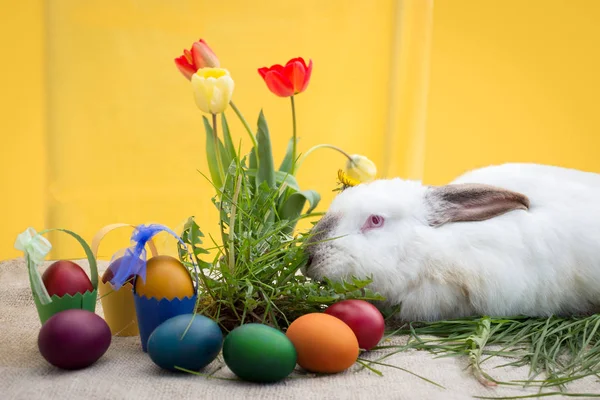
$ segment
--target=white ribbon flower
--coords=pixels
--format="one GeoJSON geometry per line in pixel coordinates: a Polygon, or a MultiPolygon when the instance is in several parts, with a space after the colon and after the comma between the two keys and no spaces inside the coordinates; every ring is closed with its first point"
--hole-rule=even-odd
{"type": "Polygon", "coordinates": [[[38,235],[34,228],[30,227],[16,237],[15,248],[25,252],[32,261],[37,264],[41,264],[52,248],[51,244],[45,237],[38,235]]]}
{"type": "Polygon", "coordinates": [[[37,268],[38,265],[43,263],[45,258],[52,248],[51,244],[45,237],[38,235],[34,228],[30,227],[16,237],[15,248],[24,252],[26,260],[33,292],[38,298],[41,304],[45,305],[50,303],[51,299],[37,268]]]}

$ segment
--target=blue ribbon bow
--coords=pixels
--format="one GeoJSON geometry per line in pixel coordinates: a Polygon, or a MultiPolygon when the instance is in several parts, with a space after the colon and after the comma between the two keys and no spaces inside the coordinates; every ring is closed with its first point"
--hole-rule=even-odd
{"type": "MultiPolygon", "coordinates": [[[[148,241],[152,239],[156,234],[162,231],[166,231],[175,237],[179,242],[185,246],[185,244],[181,238],[169,228],[160,224],[144,224],[138,225],[132,234],[131,238],[132,246],[126,249],[118,266],[113,271],[114,275],[110,282],[117,291],[131,276],[138,275],[145,283],[146,275],[146,251],[145,247],[148,241]]],[[[112,258],[111,263],[112,264],[121,252],[117,252],[112,258]]]]}

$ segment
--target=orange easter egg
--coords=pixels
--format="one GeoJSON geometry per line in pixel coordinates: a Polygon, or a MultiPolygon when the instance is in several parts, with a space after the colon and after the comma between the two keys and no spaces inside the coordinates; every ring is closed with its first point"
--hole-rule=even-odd
{"type": "Polygon", "coordinates": [[[163,298],[171,300],[175,298],[191,297],[194,293],[194,288],[192,278],[189,272],[181,262],[175,258],[167,255],[160,255],[151,258],[147,261],[146,268],[146,277],[144,282],[139,276],[136,281],[136,291],[138,295],[149,298],[153,297],[159,300],[163,298]]]}
{"type": "Polygon", "coordinates": [[[351,328],[345,323],[336,317],[322,313],[309,313],[295,320],[289,327],[286,334],[297,350],[297,363],[307,371],[323,373],[337,373],[345,370],[354,364],[359,354],[359,347],[357,339],[351,328]]]}

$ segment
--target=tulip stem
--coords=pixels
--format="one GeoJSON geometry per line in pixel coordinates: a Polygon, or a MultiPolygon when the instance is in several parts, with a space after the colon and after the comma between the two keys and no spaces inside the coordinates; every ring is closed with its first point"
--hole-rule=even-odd
{"type": "Polygon", "coordinates": [[[258,149],[258,146],[256,138],[253,133],[248,123],[239,110],[232,101],[230,101],[230,105],[244,126],[248,133],[252,141],[254,147],[258,149]]]}
{"type": "Polygon", "coordinates": [[[298,163],[298,167],[299,167],[309,154],[316,150],[320,148],[330,148],[335,150],[347,157],[350,162],[350,163],[354,164],[354,161],[350,155],[346,152],[340,148],[336,146],[328,144],[321,144],[315,146],[311,148],[305,153],[303,154],[298,163]]]}
{"type": "Polygon", "coordinates": [[[293,132],[292,155],[292,164],[290,173],[293,177],[295,174],[296,167],[297,141],[297,133],[296,116],[294,96],[293,94],[291,97],[290,95],[292,112],[293,126],[293,132]]]}
{"type": "Polygon", "coordinates": [[[223,186],[225,183],[225,179],[222,162],[219,146],[219,142],[217,130],[217,115],[214,113],[212,113],[212,119],[214,143],[219,173],[221,180],[223,186]]]}

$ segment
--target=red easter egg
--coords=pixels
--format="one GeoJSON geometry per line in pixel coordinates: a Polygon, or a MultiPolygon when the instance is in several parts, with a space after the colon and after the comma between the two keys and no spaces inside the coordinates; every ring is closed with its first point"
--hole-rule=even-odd
{"type": "Polygon", "coordinates": [[[341,301],[330,306],[323,312],[336,317],[344,322],[349,326],[356,336],[361,349],[368,350],[377,345],[384,335],[385,327],[385,320],[381,313],[375,306],[368,302],[361,300],[350,299],[341,301]]]}
{"type": "Polygon", "coordinates": [[[77,293],[93,292],[94,288],[86,272],[77,264],[68,260],[59,260],[50,265],[42,275],[42,280],[50,296],[56,295],[61,297],[67,294],[74,295],[77,293]]]}

